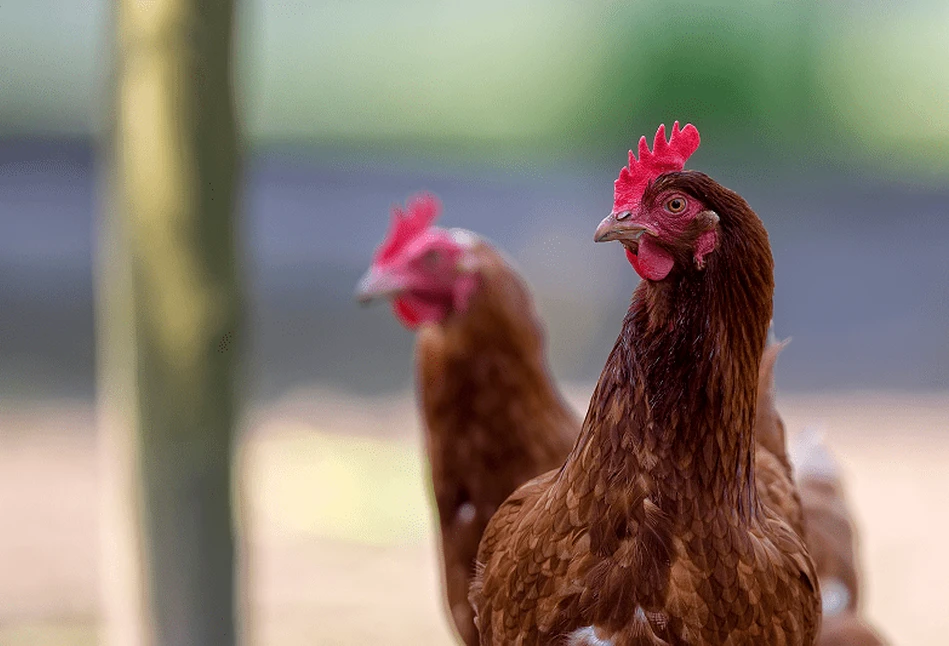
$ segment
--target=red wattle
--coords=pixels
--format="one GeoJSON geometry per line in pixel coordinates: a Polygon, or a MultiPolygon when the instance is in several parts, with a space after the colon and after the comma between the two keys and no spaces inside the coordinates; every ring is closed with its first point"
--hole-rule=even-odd
{"type": "Polygon", "coordinates": [[[626,254],[629,261],[639,276],[652,281],[660,281],[667,277],[671,271],[675,261],[668,252],[644,235],[640,240],[637,253],[633,253],[630,249],[626,248],[626,254]]]}
{"type": "Polygon", "coordinates": [[[421,322],[421,315],[402,298],[395,298],[392,303],[394,314],[408,329],[415,329],[421,322]]]}

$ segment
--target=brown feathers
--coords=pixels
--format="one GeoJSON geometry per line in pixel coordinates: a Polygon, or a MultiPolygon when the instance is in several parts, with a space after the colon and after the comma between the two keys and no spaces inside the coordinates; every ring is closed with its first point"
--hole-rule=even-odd
{"type": "Polygon", "coordinates": [[[774,378],[774,370],[778,357],[790,341],[784,341],[769,343],[763,353],[759,370],[759,385],[757,402],[756,439],[758,445],[766,449],[788,467],[790,473],[790,464],[787,454],[785,426],[776,408],[774,378]]]}
{"type": "Polygon", "coordinates": [[[684,172],[661,176],[652,187],[657,190],[677,189],[702,201],[720,217],[717,248],[698,269],[683,249],[669,248],[677,264],[665,280],[641,283],[592,397],[579,440],[564,465],[526,484],[504,503],[487,527],[478,555],[483,567],[472,588],[471,600],[477,612],[482,644],[812,644],[819,628],[819,593],[813,565],[786,509],[794,485],[779,463],[772,477],[785,480],[767,496],[759,491],[754,438],[759,366],[771,309],[773,278],[770,247],[762,224],[741,198],[700,173],[684,172]]]}
{"type": "Polygon", "coordinates": [[[466,644],[478,644],[472,609],[467,598],[479,542],[486,524],[504,500],[522,483],[562,463],[579,431],[579,421],[552,384],[546,364],[543,333],[526,286],[497,253],[484,242],[478,242],[472,253],[480,281],[465,312],[452,314],[443,323],[423,327],[417,343],[418,391],[425,424],[433,487],[440,523],[446,592],[453,622],[466,644]]]}

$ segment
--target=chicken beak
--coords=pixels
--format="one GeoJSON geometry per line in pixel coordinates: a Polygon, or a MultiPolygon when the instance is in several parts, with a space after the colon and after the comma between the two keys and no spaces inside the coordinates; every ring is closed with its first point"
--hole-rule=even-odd
{"type": "Polygon", "coordinates": [[[653,233],[649,228],[637,222],[631,218],[629,212],[612,213],[602,220],[596,230],[594,237],[594,242],[602,242],[618,240],[624,240],[637,241],[641,237],[643,233],[653,233]]]}
{"type": "Polygon", "coordinates": [[[376,300],[383,299],[404,291],[405,287],[404,280],[396,274],[371,267],[360,280],[355,291],[355,298],[364,305],[376,300]]]}

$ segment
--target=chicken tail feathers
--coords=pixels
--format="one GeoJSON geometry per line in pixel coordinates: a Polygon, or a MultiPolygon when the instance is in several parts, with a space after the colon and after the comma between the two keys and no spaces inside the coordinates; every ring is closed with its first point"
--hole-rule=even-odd
{"type": "Polygon", "coordinates": [[[755,427],[756,441],[781,460],[783,464],[787,464],[787,449],[785,443],[785,429],[783,421],[777,409],[774,372],[778,357],[791,339],[779,341],[773,336],[773,325],[769,334],[769,341],[763,352],[759,369],[756,422],[755,427]]]}

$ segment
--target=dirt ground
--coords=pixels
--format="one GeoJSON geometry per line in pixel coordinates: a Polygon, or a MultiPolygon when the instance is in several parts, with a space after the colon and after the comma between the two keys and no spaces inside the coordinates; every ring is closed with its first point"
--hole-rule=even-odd
{"type": "MultiPolygon", "coordinates": [[[[250,643],[264,645],[327,644],[453,644],[441,605],[438,569],[416,419],[409,397],[366,400],[310,390],[252,414],[239,462],[242,489],[250,508],[248,567],[244,576],[250,600],[250,643]]],[[[942,547],[949,528],[949,397],[865,393],[781,397],[779,404],[792,434],[808,425],[822,429],[842,462],[861,537],[866,613],[895,644],[943,645],[949,632],[949,564],[942,547]]],[[[93,410],[77,402],[3,403],[0,412],[0,646],[96,644],[99,615],[96,451],[93,410]]],[[[573,397],[579,408],[589,390],[577,388],[573,397]]]]}

